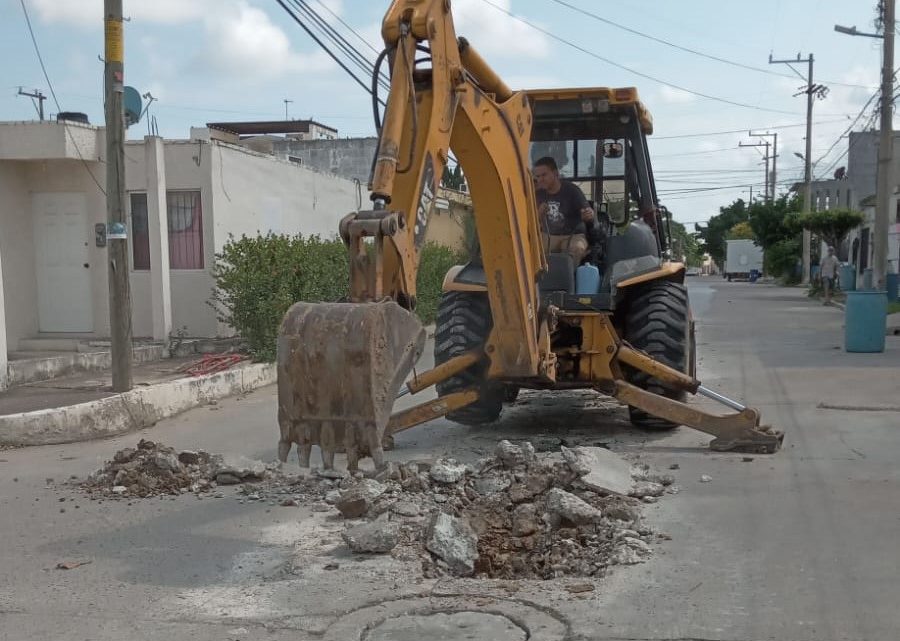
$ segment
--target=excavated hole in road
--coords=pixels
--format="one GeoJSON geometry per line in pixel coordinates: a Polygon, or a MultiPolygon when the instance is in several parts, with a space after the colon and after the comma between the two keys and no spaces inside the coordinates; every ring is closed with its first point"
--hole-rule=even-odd
{"type": "Polygon", "coordinates": [[[602,447],[577,447],[537,453],[530,442],[500,441],[493,455],[468,466],[449,458],[389,464],[372,478],[332,470],[311,476],[285,474],[279,465],[246,459],[230,459],[200,451],[178,451],[161,444],[141,439],[136,448],[124,448],[80,486],[94,498],[134,498],[191,493],[222,498],[221,485],[239,485],[237,500],[290,507],[305,505],[319,512],[340,512],[348,524],[342,536],[352,552],[359,554],[390,554],[396,559],[420,562],[424,577],[469,576],[498,579],[549,579],[563,577],[602,577],[611,566],[640,563],[652,555],[652,545],[669,537],[655,532],[642,521],[642,504],[655,502],[662,494],[678,492],[672,477],[653,475],[646,466],[632,466],[602,447]],[[612,489],[590,482],[595,472],[606,474],[615,467],[619,476],[612,489]]]}

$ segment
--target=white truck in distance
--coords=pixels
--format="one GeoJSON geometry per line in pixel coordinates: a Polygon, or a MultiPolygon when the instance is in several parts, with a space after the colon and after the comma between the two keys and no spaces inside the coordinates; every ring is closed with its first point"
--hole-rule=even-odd
{"type": "Polygon", "coordinates": [[[755,244],[754,240],[743,239],[739,240],[726,240],[726,257],[724,275],[729,281],[736,279],[744,279],[749,280],[754,270],[759,277],[763,272],[763,249],[755,244]]]}

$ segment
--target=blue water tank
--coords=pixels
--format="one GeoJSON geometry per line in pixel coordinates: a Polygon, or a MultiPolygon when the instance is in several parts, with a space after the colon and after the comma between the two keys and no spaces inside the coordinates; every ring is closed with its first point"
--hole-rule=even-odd
{"type": "Polygon", "coordinates": [[[887,308],[887,297],[884,291],[869,291],[847,292],[845,315],[845,351],[850,352],[862,352],[866,353],[883,352],[885,347],[885,343],[887,308]]]}
{"type": "Polygon", "coordinates": [[[886,276],[886,286],[888,302],[894,302],[898,300],[898,285],[900,285],[900,274],[892,273],[888,273],[886,276]]]}
{"type": "Polygon", "coordinates": [[[856,291],[856,275],[855,266],[850,264],[843,264],[839,266],[839,277],[840,289],[845,292],[856,291]]]}
{"type": "Polygon", "coordinates": [[[585,295],[591,295],[599,292],[601,279],[599,269],[596,265],[585,263],[576,269],[576,294],[585,295]]]}

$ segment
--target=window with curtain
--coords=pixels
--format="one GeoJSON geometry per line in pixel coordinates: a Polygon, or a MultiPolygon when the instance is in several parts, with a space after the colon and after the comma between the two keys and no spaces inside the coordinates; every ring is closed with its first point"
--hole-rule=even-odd
{"type": "Polygon", "coordinates": [[[147,198],[147,193],[130,193],[131,219],[132,269],[137,270],[150,270],[150,255],[147,198]]]}
{"type": "Polygon", "coordinates": [[[167,208],[170,269],[204,269],[202,215],[200,190],[193,191],[167,191],[167,208]]]}

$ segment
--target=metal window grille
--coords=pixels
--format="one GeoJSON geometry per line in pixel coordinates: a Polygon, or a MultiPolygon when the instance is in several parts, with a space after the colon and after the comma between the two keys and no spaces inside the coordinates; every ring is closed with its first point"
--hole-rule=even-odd
{"type": "Polygon", "coordinates": [[[168,236],[169,240],[169,261],[171,269],[204,269],[202,213],[200,191],[168,191],[167,197],[168,236]]]}
{"type": "Polygon", "coordinates": [[[132,266],[134,270],[150,270],[150,253],[147,197],[147,193],[130,193],[131,217],[132,266]]]}

